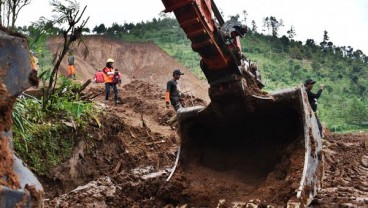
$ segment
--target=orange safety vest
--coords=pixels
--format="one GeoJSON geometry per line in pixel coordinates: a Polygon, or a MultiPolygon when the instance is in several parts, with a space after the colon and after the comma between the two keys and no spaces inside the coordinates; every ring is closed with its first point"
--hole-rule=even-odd
{"type": "Polygon", "coordinates": [[[103,70],[104,74],[104,79],[105,83],[113,83],[113,74],[111,75],[106,74],[109,72],[113,72],[113,68],[109,68],[105,67],[103,70]]]}
{"type": "Polygon", "coordinates": [[[31,61],[32,69],[33,69],[37,71],[38,71],[39,67],[38,58],[34,56],[31,57],[31,61]]]}

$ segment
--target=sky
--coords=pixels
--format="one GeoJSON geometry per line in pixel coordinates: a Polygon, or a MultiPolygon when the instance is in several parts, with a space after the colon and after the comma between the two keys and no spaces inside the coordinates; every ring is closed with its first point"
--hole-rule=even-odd
{"type": "MultiPolygon", "coordinates": [[[[229,16],[239,14],[242,20],[244,9],[248,14],[246,24],[251,28],[251,21],[254,20],[258,28],[258,32],[262,32],[263,19],[268,16],[273,16],[284,21],[284,25],[279,32],[280,35],[285,35],[292,25],[295,28],[296,34],[295,40],[302,41],[304,44],[307,39],[314,39],[318,45],[323,39],[324,30],[328,31],[329,40],[338,46],[351,46],[355,50],[360,49],[368,56],[368,0],[216,0],[214,1],[226,20],[229,16]]],[[[107,26],[111,26],[114,23],[122,24],[127,23],[134,23],[151,20],[159,17],[159,13],[165,9],[161,0],[96,0],[79,0],[81,7],[87,6],[85,17],[90,17],[87,25],[91,30],[97,25],[103,23],[107,26]]],[[[49,4],[50,0],[32,0],[30,5],[28,5],[21,10],[17,22],[19,26],[27,25],[37,21],[42,15],[48,18],[52,17],[51,8],[49,4]]]]}

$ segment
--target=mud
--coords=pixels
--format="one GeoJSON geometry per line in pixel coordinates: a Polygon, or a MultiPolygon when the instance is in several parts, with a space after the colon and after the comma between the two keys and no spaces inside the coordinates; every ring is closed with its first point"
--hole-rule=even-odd
{"type": "Polygon", "coordinates": [[[368,137],[368,133],[357,133],[355,134],[328,134],[326,137],[324,149],[325,165],[325,172],[322,189],[315,198],[311,206],[312,207],[368,207],[368,137]]]}
{"type": "MultiPolygon", "coordinates": [[[[94,100],[105,114],[101,119],[101,127],[92,124],[84,134],[80,134],[80,142],[75,147],[73,157],[61,164],[42,179],[46,195],[44,203],[45,207],[246,207],[252,204],[264,207],[271,205],[279,207],[295,195],[294,191],[298,186],[304,157],[303,150],[295,145],[285,149],[283,153],[297,152],[289,157],[280,158],[271,171],[266,172],[260,177],[245,171],[215,172],[194,164],[186,170],[180,163],[169,182],[167,179],[172,170],[180,143],[177,132],[173,130],[167,125],[167,121],[175,113],[172,108],[166,109],[164,99],[165,84],[171,77],[172,68],[179,66],[165,54],[152,44],[128,44],[95,37],[88,42],[93,48],[91,57],[85,61],[79,60],[80,72],[77,71],[77,77],[82,81],[93,73],[93,69],[99,67],[107,57],[117,58],[116,68],[123,72],[123,87],[119,87],[119,94],[124,103],[116,105],[111,101],[104,101],[104,85],[94,84],[87,90],[102,93],[94,100]],[[111,55],[100,51],[104,47],[111,47],[111,55]]],[[[367,145],[363,145],[368,138],[368,134],[327,134],[324,147],[325,169],[323,187],[310,207],[367,207],[367,192],[365,191],[367,179],[367,145]]],[[[186,99],[188,105],[199,104],[204,105],[208,104],[207,85],[198,92],[199,86],[191,88],[196,98],[186,99]]],[[[197,83],[195,76],[186,76],[191,72],[185,71],[183,82],[197,83]]],[[[78,61],[79,47],[75,52],[78,61]]],[[[56,42],[49,41],[51,46],[56,42]]]]}
{"type": "MultiPolygon", "coordinates": [[[[294,149],[293,155],[288,152],[284,152],[285,156],[276,166],[271,172],[261,172],[253,167],[247,166],[240,169],[233,169],[226,171],[214,171],[213,169],[205,167],[199,164],[192,164],[188,166],[183,166],[173,178],[173,180],[184,178],[188,185],[186,190],[188,197],[188,206],[215,207],[223,199],[222,205],[230,208],[233,204],[240,203],[245,204],[256,200],[258,205],[264,205],[283,206],[292,198],[296,195],[295,190],[298,188],[303,168],[304,154],[304,149],[295,145],[291,145],[288,150],[294,149]],[[186,173],[181,175],[181,171],[186,173]]],[[[237,168],[241,168],[242,164],[240,163],[237,168]]]]}
{"type": "Polygon", "coordinates": [[[20,186],[19,180],[19,176],[13,171],[13,153],[9,148],[9,138],[5,137],[1,134],[0,145],[0,185],[3,185],[8,187],[12,189],[18,189],[20,186]]]}
{"type": "MultiPolygon", "coordinates": [[[[172,130],[162,121],[170,115],[170,110],[165,109],[159,89],[154,85],[136,80],[120,89],[123,104],[115,106],[112,101],[102,102],[103,96],[97,97],[95,101],[102,106],[106,105],[103,109],[108,115],[102,122],[102,128],[91,128],[88,135],[81,140],[86,143],[81,146],[76,146],[73,162],[67,161],[51,172],[48,178],[44,179],[46,194],[45,207],[178,207],[182,206],[193,207],[217,207],[219,203],[224,207],[243,207],[251,203],[262,206],[271,205],[281,207],[291,198],[295,195],[294,191],[299,185],[298,179],[301,171],[303,158],[303,150],[291,145],[288,149],[302,152],[282,159],[275,169],[262,178],[253,176],[246,172],[216,172],[197,166],[191,168],[183,174],[183,168],[180,164],[170,181],[166,181],[175,160],[179,142],[176,132],[172,130]],[[139,100],[143,91],[147,92],[139,100]],[[72,172],[71,166],[75,167],[72,172]]],[[[365,190],[367,173],[365,168],[367,152],[364,142],[368,137],[367,133],[358,136],[351,134],[345,135],[327,134],[325,145],[326,170],[323,188],[310,207],[334,207],[344,203],[348,207],[364,207],[367,202],[367,196],[365,190]]],[[[91,90],[103,90],[103,86],[94,86],[91,90]]]]}

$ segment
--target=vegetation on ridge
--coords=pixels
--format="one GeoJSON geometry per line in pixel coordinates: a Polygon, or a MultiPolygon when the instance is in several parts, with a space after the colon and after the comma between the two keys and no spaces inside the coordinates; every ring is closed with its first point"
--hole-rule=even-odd
{"type": "MultiPolygon", "coordinates": [[[[349,46],[336,46],[329,40],[328,32],[324,31],[322,42],[318,44],[313,39],[309,39],[304,42],[292,39],[296,34],[294,26],[289,29],[285,35],[279,35],[278,30],[282,25],[282,21],[272,17],[265,18],[265,24],[272,35],[265,35],[257,32],[257,27],[254,22],[247,35],[241,41],[244,53],[249,59],[257,64],[266,85],[265,91],[270,91],[302,85],[305,79],[312,78],[318,81],[313,90],[317,91],[320,84],[325,84],[325,89],[318,103],[318,113],[323,123],[333,131],[342,131],[368,128],[368,100],[367,96],[368,90],[368,57],[360,50],[355,50],[349,46]]],[[[102,35],[106,35],[126,41],[153,41],[165,51],[191,70],[200,78],[205,79],[199,65],[200,56],[192,51],[190,42],[175,19],[164,17],[136,24],[128,23],[121,25],[116,23],[107,28],[102,24],[94,28],[93,32],[102,35]]],[[[230,18],[239,19],[239,15],[230,18]]]]}

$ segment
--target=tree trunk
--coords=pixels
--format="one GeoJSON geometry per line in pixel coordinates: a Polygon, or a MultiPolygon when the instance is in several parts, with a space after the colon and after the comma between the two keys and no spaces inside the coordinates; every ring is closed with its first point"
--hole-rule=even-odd
{"type": "Polygon", "coordinates": [[[14,29],[15,29],[16,12],[17,2],[18,4],[17,0],[13,0],[13,3],[11,9],[11,17],[12,19],[11,24],[11,28],[14,29]]]}
{"type": "Polygon", "coordinates": [[[7,22],[6,27],[9,27],[10,23],[10,17],[11,5],[11,1],[9,0],[7,0],[7,3],[6,8],[7,6],[6,13],[6,20],[7,22]]]}
{"type": "Polygon", "coordinates": [[[0,26],[4,25],[1,23],[3,23],[2,12],[3,4],[3,0],[0,0],[0,26]]]}

